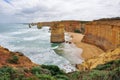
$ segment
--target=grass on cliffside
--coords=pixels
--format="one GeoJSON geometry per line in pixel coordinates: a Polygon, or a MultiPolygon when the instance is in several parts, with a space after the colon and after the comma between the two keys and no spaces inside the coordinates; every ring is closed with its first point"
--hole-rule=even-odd
{"type": "Polygon", "coordinates": [[[0,68],[0,80],[120,80],[120,60],[113,60],[115,61],[111,61],[105,64],[99,65],[95,68],[93,70],[87,71],[78,71],[72,72],[67,74],[65,73],[56,66],[54,65],[43,65],[30,68],[32,69],[22,68],[22,67],[17,69],[15,68],[10,67],[6,66],[0,68]]]}
{"type": "Polygon", "coordinates": [[[93,70],[87,71],[83,71],[70,73],[68,74],[70,78],[70,80],[120,80],[120,60],[113,60],[115,61],[111,61],[107,63],[100,65],[99,65],[95,68],[93,70]]]}

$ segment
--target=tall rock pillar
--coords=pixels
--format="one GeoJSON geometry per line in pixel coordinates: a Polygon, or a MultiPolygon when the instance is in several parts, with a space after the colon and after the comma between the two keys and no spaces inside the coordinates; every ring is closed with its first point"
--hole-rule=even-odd
{"type": "Polygon", "coordinates": [[[64,34],[64,25],[60,23],[54,23],[51,27],[51,42],[54,43],[60,43],[65,41],[64,34]]]}

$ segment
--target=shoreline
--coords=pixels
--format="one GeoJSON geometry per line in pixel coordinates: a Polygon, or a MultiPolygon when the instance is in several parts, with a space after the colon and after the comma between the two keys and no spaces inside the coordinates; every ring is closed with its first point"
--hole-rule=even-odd
{"type": "Polygon", "coordinates": [[[83,49],[83,52],[81,53],[80,54],[81,57],[85,60],[98,56],[104,52],[103,50],[93,45],[81,42],[81,41],[84,36],[85,35],[79,34],[81,33],[67,32],[70,36],[72,39],[70,41],[76,45],[76,47],[83,49]]]}

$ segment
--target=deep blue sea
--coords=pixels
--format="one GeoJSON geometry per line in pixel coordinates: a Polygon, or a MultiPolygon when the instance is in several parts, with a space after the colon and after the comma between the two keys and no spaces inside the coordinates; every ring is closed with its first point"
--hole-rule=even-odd
{"type": "MultiPolygon", "coordinates": [[[[82,61],[82,59],[80,59],[80,55],[76,52],[82,52],[82,49],[78,48],[73,44],[64,43],[58,44],[56,44],[50,43],[50,36],[51,34],[49,30],[49,27],[44,27],[41,29],[37,29],[36,25],[31,28],[28,27],[30,26],[23,24],[0,24],[0,45],[9,49],[12,51],[18,51],[23,53],[28,57],[35,63],[40,64],[52,65],[56,65],[60,67],[62,69],[67,72],[76,71],[75,64],[80,64],[82,61]]],[[[66,39],[70,39],[69,35],[66,33],[64,34],[66,35],[65,37],[66,39]]]]}

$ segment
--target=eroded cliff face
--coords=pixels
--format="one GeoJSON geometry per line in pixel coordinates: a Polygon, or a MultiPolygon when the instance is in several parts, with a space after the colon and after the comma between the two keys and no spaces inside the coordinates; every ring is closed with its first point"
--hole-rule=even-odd
{"type": "Polygon", "coordinates": [[[83,28],[83,23],[86,21],[82,22],[84,21],[80,22],[82,21],[67,20],[69,21],[57,21],[47,22],[43,22],[33,23],[29,24],[30,29],[32,25],[35,26],[33,25],[37,25],[37,28],[40,29],[45,26],[46,26],[50,27],[51,33],[51,42],[54,43],[60,43],[65,41],[64,37],[64,33],[65,31],[70,32],[74,32],[75,30],[80,31],[81,29],[82,26],[83,28]]]}
{"type": "Polygon", "coordinates": [[[97,65],[106,63],[107,62],[114,60],[116,60],[120,59],[120,47],[116,48],[115,50],[103,53],[97,57],[94,57],[90,59],[86,60],[84,60],[86,61],[81,64],[77,65],[77,68],[80,70],[90,70],[96,67],[97,65]]]}
{"type": "Polygon", "coordinates": [[[112,50],[119,46],[120,46],[120,20],[96,20],[98,21],[94,21],[89,23],[85,25],[85,35],[82,41],[88,43],[95,45],[99,47],[105,51],[112,50]]]}
{"type": "Polygon", "coordinates": [[[57,43],[64,42],[65,41],[64,34],[64,25],[59,23],[55,23],[55,24],[51,26],[51,42],[53,43],[57,43]]]}
{"type": "Polygon", "coordinates": [[[82,21],[77,21],[71,20],[67,20],[65,21],[59,21],[45,22],[40,22],[32,24],[30,25],[37,25],[37,26],[39,29],[44,26],[48,26],[51,27],[56,24],[60,24],[64,26],[64,30],[68,32],[74,32],[76,30],[80,30],[81,26],[83,26],[82,21]]]}
{"type": "Polygon", "coordinates": [[[82,25],[83,24],[79,21],[61,21],[60,23],[64,25],[64,27],[65,31],[70,32],[74,32],[76,30],[80,30],[80,29],[82,25]]]}

